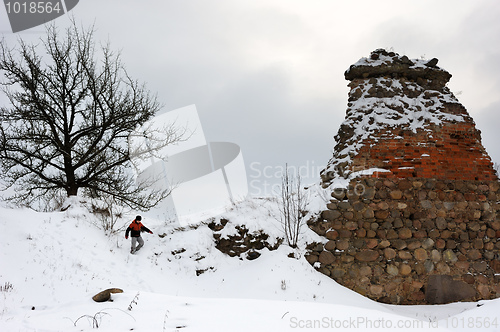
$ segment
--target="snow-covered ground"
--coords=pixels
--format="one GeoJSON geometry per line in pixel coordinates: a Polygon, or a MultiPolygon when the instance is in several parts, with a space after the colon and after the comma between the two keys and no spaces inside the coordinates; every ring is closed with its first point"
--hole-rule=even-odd
{"type": "MultiPolygon", "coordinates": [[[[125,240],[123,231],[109,236],[95,225],[95,219],[81,207],[74,207],[64,212],[40,213],[25,209],[0,209],[2,234],[0,248],[0,331],[89,331],[97,328],[101,331],[222,331],[375,330],[381,329],[433,331],[450,330],[500,330],[500,300],[484,301],[480,303],[461,303],[438,306],[394,306],[377,303],[343,287],[313,269],[303,257],[304,251],[292,249],[284,245],[275,251],[262,250],[259,258],[251,261],[227,256],[216,249],[212,232],[205,224],[185,228],[144,217],[142,222],[155,233],[143,235],[145,247],[134,256],[129,253],[130,240],[125,240]],[[91,297],[100,291],[112,287],[122,288],[125,292],[112,295],[112,302],[96,303],[91,297]],[[197,277],[198,270],[208,270],[197,277]],[[293,252],[296,258],[287,257],[293,252]]],[[[274,238],[281,235],[281,226],[275,217],[279,211],[273,200],[251,198],[223,214],[232,224],[244,224],[251,230],[263,229],[274,238]]],[[[315,240],[315,234],[304,227],[302,239],[315,240]]],[[[120,226],[128,224],[135,215],[130,215],[120,221],[120,226]]]]}

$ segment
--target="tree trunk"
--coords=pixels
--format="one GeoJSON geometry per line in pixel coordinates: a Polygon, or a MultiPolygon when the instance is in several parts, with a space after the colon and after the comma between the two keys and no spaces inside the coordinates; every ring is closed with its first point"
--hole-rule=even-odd
{"type": "Polygon", "coordinates": [[[66,179],[66,187],[67,195],[68,197],[72,196],[76,196],[78,191],[78,186],[76,182],[75,170],[72,164],[71,151],[69,147],[66,151],[64,158],[65,169],[66,179]]]}
{"type": "Polygon", "coordinates": [[[73,196],[77,196],[78,190],[79,189],[76,185],[74,186],[69,186],[66,188],[67,194],[68,197],[73,196]]]}

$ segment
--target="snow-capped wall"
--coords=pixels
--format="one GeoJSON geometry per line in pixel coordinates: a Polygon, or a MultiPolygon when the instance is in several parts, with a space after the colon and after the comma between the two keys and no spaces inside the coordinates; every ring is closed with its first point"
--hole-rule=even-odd
{"type": "MultiPolygon", "coordinates": [[[[476,129],[473,120],[446,85],[451,76],[448,72],[436,66],[437,60],[411,60],[405,56],[379,49],[371,53],[370,58],[363,58],[346,71],[345,76],[350,82],[349,101],[345,119],[335,137],[336,143],[334,154],[327,167],[322,173],[322,179],[325,186],[331,184],[332,180],[339,177],[346,177],[353,172],[375,168],[388,170],[382,176],[400,178],[415,177],[472,180],[496,180],[491,160],[481,143],[480,131],[476,129]]],[[[381,175],[378,171],[375,176],[381,175]]]]}
{"type": "Polygon", "coordinates": [[[375,300],[395,304],[430,304],[500,298],[500,186],[490,158],[481,143],[480,131],[476,129],[473,119],[446,86],[452,75],[437,66],[438,60],[411,60],[405,56],[379,49],[354,64],[345,73],[346,79],[351,81],[346,118],[335,137],[336,143],[333,156],[321,175],[323,187],[331,191],[331,198],[318,218],[309,222],[309,227],[325,238],[323,243],[315,243],[309,246],[308,261],[320,271],[343,285],[375,300]]]}

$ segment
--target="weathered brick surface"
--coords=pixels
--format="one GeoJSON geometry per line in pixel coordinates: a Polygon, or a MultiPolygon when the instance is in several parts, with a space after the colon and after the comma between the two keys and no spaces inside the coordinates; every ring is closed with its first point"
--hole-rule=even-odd
{"type": "Polygon", "coordinates": [[[388,129],[381,133],[376,143],[372,140],[363,141],[363,146],[353,160],[351,168],[355,170],[370,168],[382,168],[391,172],[378,172],[373,176],[382,177],[409,178],[413,177],[426,178],[488,181],[497,179],[492,163],[481,143],[480,132],[476,129],[473,120],[469,122],[459,123],[444,123],[440,126],[435,126],[431,139],[427,132],[421,131],[417,133],[403,132],[399,128],[388,129]]]}

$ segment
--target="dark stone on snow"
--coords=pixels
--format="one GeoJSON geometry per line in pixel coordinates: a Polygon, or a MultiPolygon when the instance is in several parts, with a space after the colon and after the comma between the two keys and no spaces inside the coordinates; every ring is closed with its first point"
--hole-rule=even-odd
{"type": "Polygon", "coordinates": [[[260,257],[261,255],[260,253],[255,251],[252,251],[247,253],[247,259],[250,260],[254,260],[260,257]]]}
{"type": "Polygon", "coordinates": [[[118,293],[123,293],[123,290],[118,288],[111,288],[100,292],[92,297],[92,299],[96,302],[105,302],[110,300],[111,296],[111,294],[118,293]]]}
{"type": "Polygon", "coordinates": [[[437,66],[438,60],[437,58],[432,58],[434,59],[429,60],[425,65],[429,67],[432,67],[433,68],[437,66]]]}

